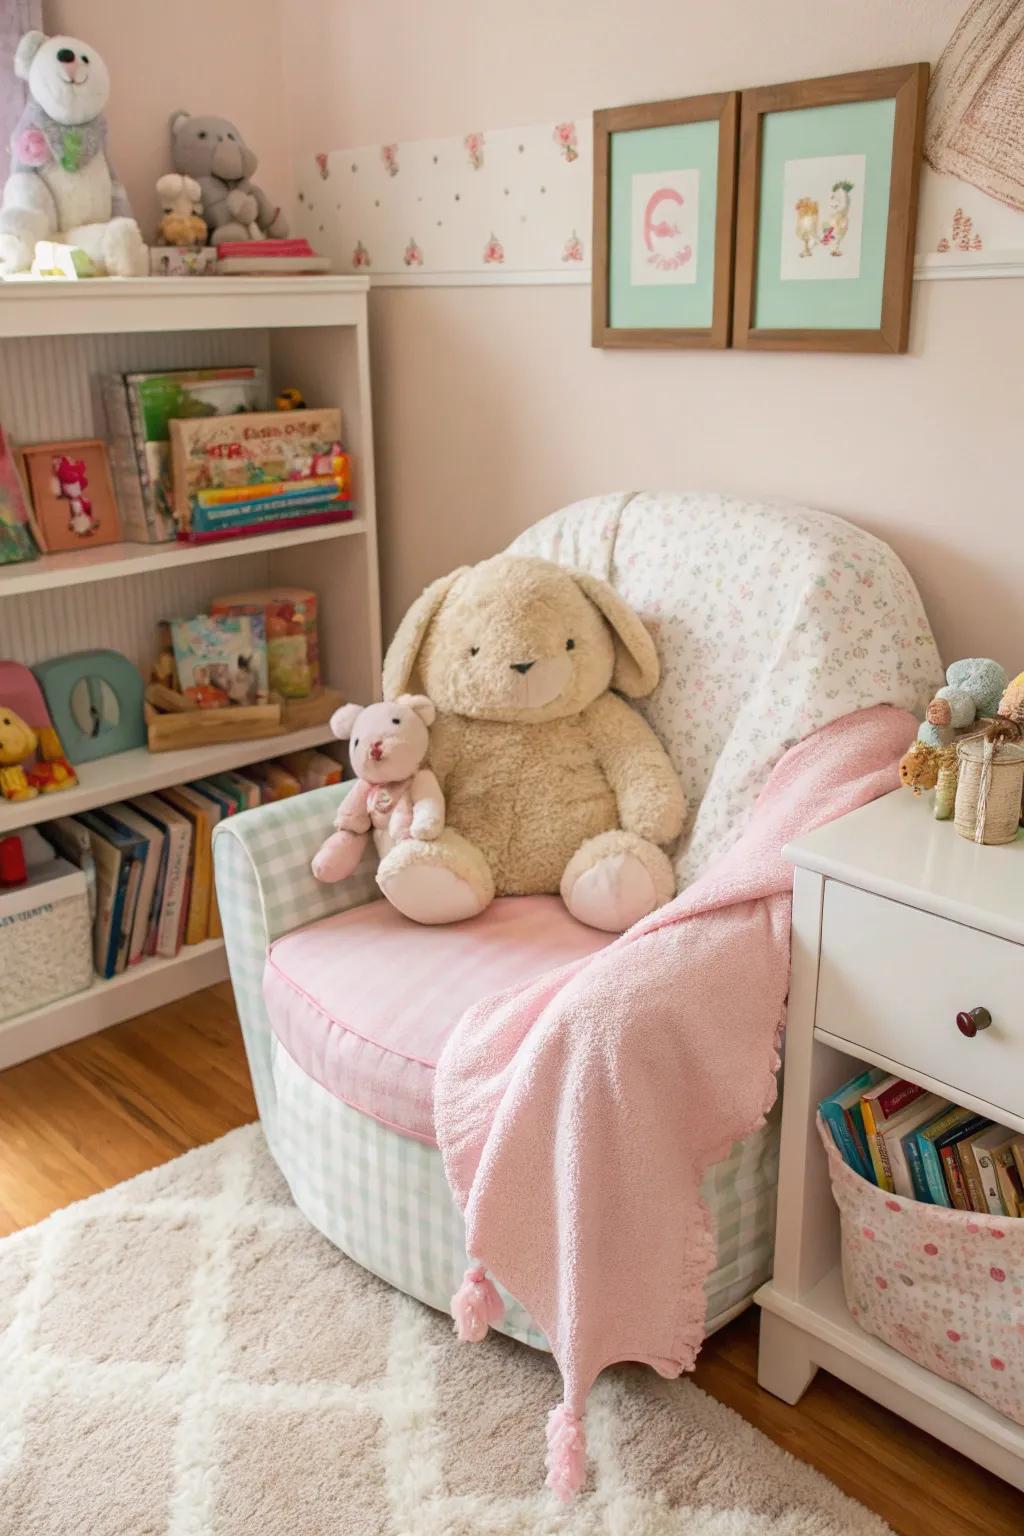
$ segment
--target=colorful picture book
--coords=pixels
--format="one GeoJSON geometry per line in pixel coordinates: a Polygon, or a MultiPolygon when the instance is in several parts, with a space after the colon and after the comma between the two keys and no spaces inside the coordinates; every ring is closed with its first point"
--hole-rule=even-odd
{"type": "Polygon", "coordinates": [[[246,591],[217,598],[211,604],[211,615],[262,613],[265,629],[270,691],[285,699],[307,698],[320,684],[316,594],[311,591],[293,586],[246,591]]]}
{"type": "Polygon", "coordinates": [[[248,612],[172,620],[170,626],[178,684],[183,695],[201,708],[259,705],[267,703],[269,696],[268,661],[264,615],[256,609],[248,612]]]}
{"type": "Polygon", "coordinates": [[[173,509],[179,537],[192,542],[341,520],[352,517],[350,461],[342,446],[340,410],[328,408],[258,413],[244,418],[176,419],[170,422],[173,509]]]}
{"type": "Polygon", "coordinates": [[[100,380],[111,448],[111,460],[125,538],[142,542],[167,542],[175,537],[170,476],[170,423],[173,418],[200,419],[264,411],[268,402],[263,370],[253,366],[110,374],[100,380]]]}
{"type": "Polygon", "coordinates": [[[16,458],[9,445],[4,432],[0,428],[0,566],[35,559],[38,553],[30,530],[28,508],[16,458]]]}
{"type": "Polygon", "coordinates": [[[912,1082],[871,1069],[850,1080],[818,1105],[820,1115],[844,1161],[864,1179],[893,1194],[949,1208],[1010,1217],[1024,1216],[1024,1135],[921,1088],[912,1082]]]}

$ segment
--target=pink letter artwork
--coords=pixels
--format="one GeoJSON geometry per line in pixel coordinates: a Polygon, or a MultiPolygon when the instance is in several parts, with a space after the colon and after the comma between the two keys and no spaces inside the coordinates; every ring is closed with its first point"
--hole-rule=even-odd
{"type": "Polygon", "coordinates": [[[632,177],[631,264],[631,282],[634,286],[658,284],[691,284],[697,281],[699,181],[698,170],[638,173],[632,177]]]}

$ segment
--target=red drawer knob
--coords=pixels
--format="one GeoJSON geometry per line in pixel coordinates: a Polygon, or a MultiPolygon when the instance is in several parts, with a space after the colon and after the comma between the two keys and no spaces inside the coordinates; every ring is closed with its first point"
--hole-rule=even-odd
{"type": "Polygon", "coordinates": [[[974,1038],[979,1030],[987,1029],[992,1023],[991,1015],[987,1008],[980,1006],[967,1011],[962,1011],[957,1014],[956,1021],[959,1030],[966,1038],[974,1038]]]}

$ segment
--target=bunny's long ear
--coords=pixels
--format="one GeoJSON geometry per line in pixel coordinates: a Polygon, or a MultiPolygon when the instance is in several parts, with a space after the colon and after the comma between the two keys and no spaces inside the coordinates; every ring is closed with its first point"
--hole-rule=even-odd
{"type": "Polygon", "coordinates": [[[32,62],[40,48],[46,41],[46,36],[42,31],[33,30],[24,34],[18,43],[13,62],[15,75],[22,80],[27,80],[32,62]]]}
{"type": "Polygon", "coordinates": [[[652,638],[640,617],[619,595],[609,583],[587,573],[573,570],[572,575],[584,593],[599,610],[612,630],[615,646],[615,661],[611,687],[629,697],[642,697],[651,693],[658,683],[660,675],[660,664],[652,638]]]}
{"type": "Polygon", "coordinates": [[[398,628],[385,656],[383,668],[383,698],[395,699],[401,694],[416,691],[412,686],[421,647],[431,622],[454,585],[470,567],[461,567],[429,585],[407,611],[398,628]]]}

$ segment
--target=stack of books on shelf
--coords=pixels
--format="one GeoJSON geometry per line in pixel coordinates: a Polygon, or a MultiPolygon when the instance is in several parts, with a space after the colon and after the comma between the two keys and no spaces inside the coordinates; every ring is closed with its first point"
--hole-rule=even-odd
{"type": "Polygon", "coordinates": [[[106,806],[97,810],[45,822],[38,830],[58,855],[85,873],[93,918],[93,957],[96,974],[108,980],[148,957],[174,958],[182,948],[222,936],[212,869],[212,834],[219,820],[264,803],[341,781],[341,764],[317,751],[304,751],[106,806]]]}
{"type": "Polygon", "coordinates": [[[873,1068],[858,1075],[819,1105],[820,1114],[845,1162],[861,1176],[887,1192],[931,1204],[986,1214],[1014,1217],[1024,1215],[1024,1135],[907,1081],[873,1068]]]}
{"type": "Polygon", "coordinates": [[[170,421],[172,510],[179,540],[200,542],[257,532],[272,532],[352,518],[351,462],[341,443],[341,412],[335,407],[189,419],[178,417],[170,421]]]}
{"type": "Polygon", "coordinates": [[[217,247],[217,274],[231,276],[248,275],[313,274],[327,272],[329,268],[329,259],[317,254],[304,238],[262,239],[234,242],[224,242],[217,247]]]}

